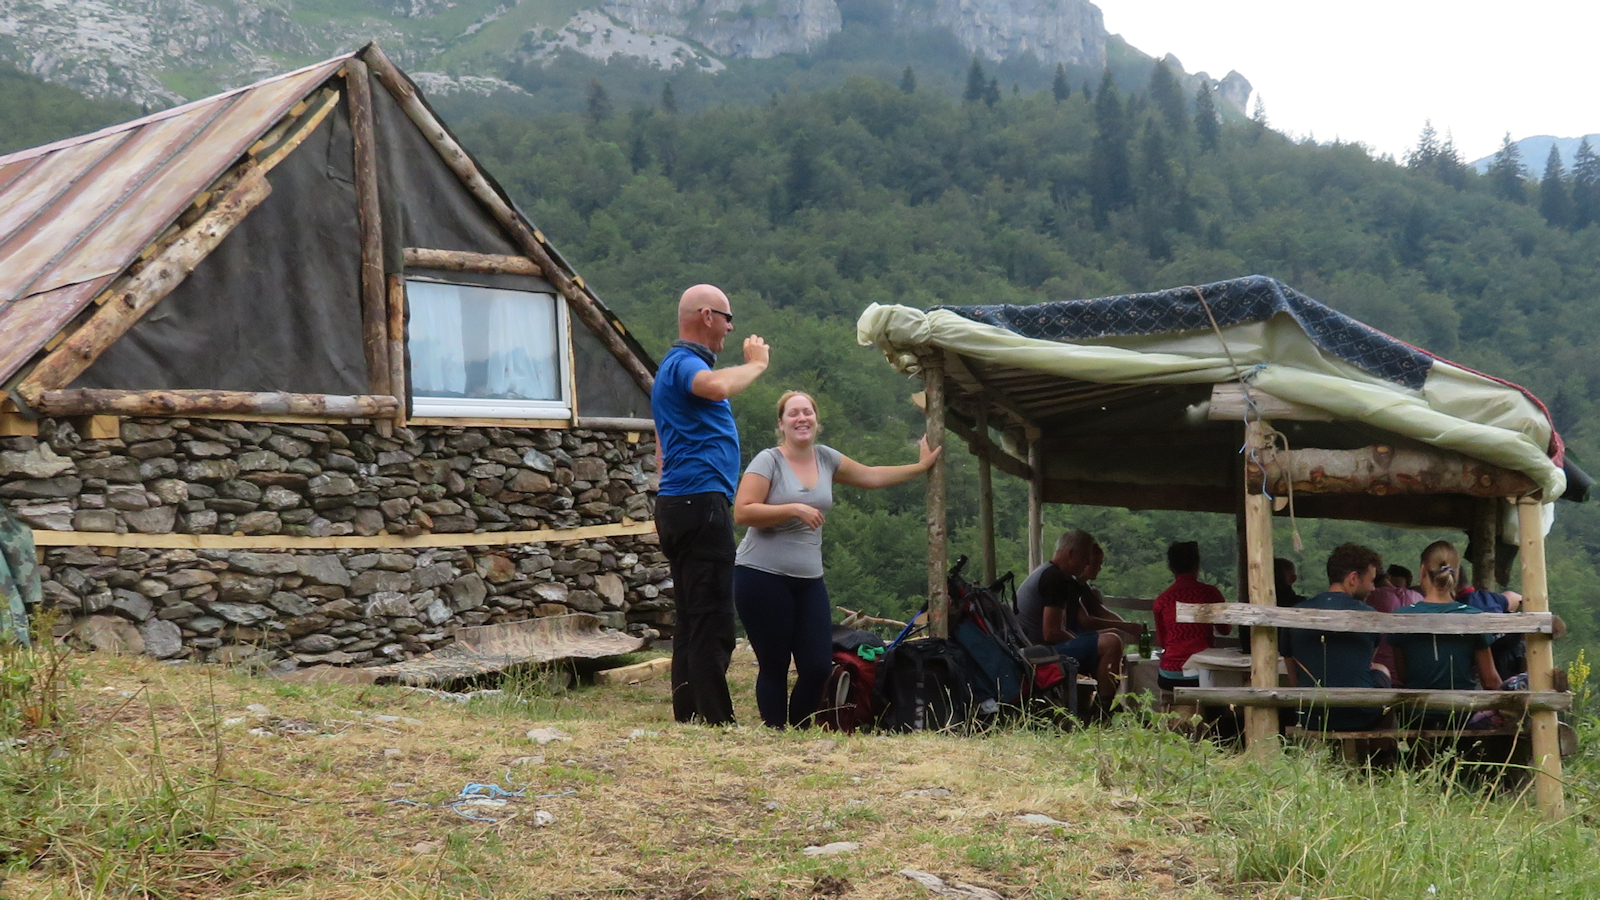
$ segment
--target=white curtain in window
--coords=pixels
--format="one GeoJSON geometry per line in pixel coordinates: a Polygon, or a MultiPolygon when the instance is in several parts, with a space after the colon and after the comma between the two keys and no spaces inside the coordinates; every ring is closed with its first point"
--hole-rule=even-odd
{"type": "Polygon", "coordinates": [[[496,290],[489,298],[489,327],[485,394],[496,399],[561,400],[558,330],[554,298],[550,295],[496,290]]]}
{"type": "Polygon", "coordinates": [[[407,283],[407,297],[410,310],[408,347],[410,351],[413,388],[416,395],[460,396],[466,391],[466,370],[460,290],[457,286],[417,281],[407,283]]]}

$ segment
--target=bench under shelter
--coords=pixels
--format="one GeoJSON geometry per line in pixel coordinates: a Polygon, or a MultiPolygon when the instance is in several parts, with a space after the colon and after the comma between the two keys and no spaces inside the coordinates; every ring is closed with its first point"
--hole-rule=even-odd
{"type": "MultiPolygon", "coordinates": [[[[1251,687],[1180,689],[1180,701],[1244,706],[1247,752],[1265,756],[1279,748],[1277,706],[1409,706],[1453,710],[1495,708],[1529,716],[1537,803],[1549,816],[1561,815],[1562,797],[1557,712],[1570,707],[1571,695],[1553,690],[1554,666],[1544,547],[1557,499],[1584,500],[1592,480],[1569,461],[1546,408],[1530,391],[1402,342],[1263,275],[1141,294],[1029,305],[869,306],[857,320],[858,341],[881,350],[895,370],[920,379],[929,440],[937,444],[948,430],[966,443],[978,460],[983,578],[996,578],[992,469],[1022,479],[1029,485],[1027,553],[1030,571],[1044,561],[1043,506],[1058,503],[1234,514],[1238,533],[1241,602],[1189,610],[1188,620],[1251,626],[1251,687]],[[1513,559],[1520,557],[1524,611],[1515,614],[1431,615],[1412,623],[1382,614],[1279,609],[1274,603],[1274,523],[1292,516],[1359,520],[1397,526],[1460,529],[1476,587],[1506,584],[1513,559]],[[1314,627],[1324,631],[1526,633],[1530,690],[1441,692],[1278,687],[1278,627],[1314,627]]],[[[927,478],[928,584],[931,635],[948,634],[946,476],[942,457],[927,478]]]]}

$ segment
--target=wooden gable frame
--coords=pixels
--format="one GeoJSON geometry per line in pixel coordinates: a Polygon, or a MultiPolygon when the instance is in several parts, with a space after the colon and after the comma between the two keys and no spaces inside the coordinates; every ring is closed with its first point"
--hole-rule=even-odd
{"type": "MultiPolygon", "coordinates": [[[[646,395],[653,385],[653,368],[625,327],[485,174],[422,99],[415,86],[374,43],[346,59],[332,77],[341,80],[350,111],[360,244],[362,325],[369,393],[351,396],[208,390],[149,390],[69,389],[70,384],[171,292],[272,192],[267,175],[315,131],[340,102],[342,92],[325,82],[263,133],[240,160],[195,197],[186,212],[149,245],[79,316],[59,329],[11,388],[13,413],[0,409],[0,434],[20,430],[15,416],[202,416],[324,421],[373,421],[382,433],[406,421],[405,287],[402,275],[385,274],[374,119],[369,73],[386,89],[456,177],[525,255],[507,256],[405,247],[404,265],[474,273],[536,275],[548,281],[562,297],[568,311],[588,328],[646,395]]],[[[572,420],[441,420],[439,424],[598,428],[649,430],[650,420],[580,418],[574,391],[572,420]]]]}

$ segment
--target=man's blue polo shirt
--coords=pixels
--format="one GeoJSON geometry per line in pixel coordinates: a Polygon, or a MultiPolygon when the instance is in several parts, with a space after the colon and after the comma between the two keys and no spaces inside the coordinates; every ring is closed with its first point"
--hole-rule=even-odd
{"type": "Polygon", "coordinates": [[[673,345],[659,365],[652,392],[652,412],[660,438],[664,469],[659,488],[659,496],[679,496],[716,491],[723,493],[731,503],[734,499],[739,473],[740,452],[738,433],[728,400],[713,401],[694,395],[691,384],[698,372],[711,370],[716,357],[704,346],[681,340],[673,345]]]}

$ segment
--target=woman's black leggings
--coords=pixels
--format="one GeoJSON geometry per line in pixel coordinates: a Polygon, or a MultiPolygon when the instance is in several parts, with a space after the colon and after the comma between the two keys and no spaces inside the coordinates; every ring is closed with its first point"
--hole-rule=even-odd
{"type": "Polygon", "coordinates": [[[832,616],[824,578],[800,578],[774,574],[744,566],[734,567],[734,595],[736,607],[759,665],[756,687],[757,708],[767,727],[806,726],[815,712],[832,666],[832,616]],[[791,695],[786,686],[791,657],[798,675],[791,695]]]}

